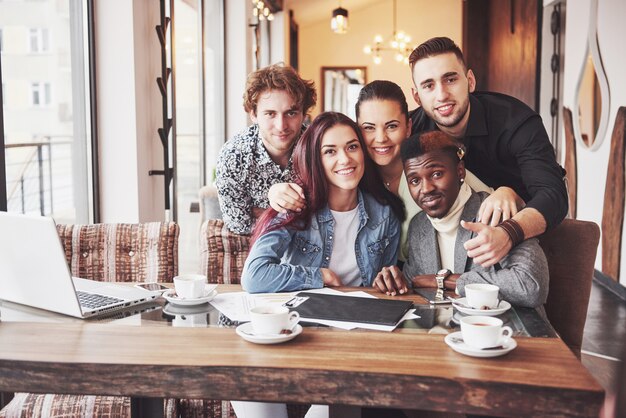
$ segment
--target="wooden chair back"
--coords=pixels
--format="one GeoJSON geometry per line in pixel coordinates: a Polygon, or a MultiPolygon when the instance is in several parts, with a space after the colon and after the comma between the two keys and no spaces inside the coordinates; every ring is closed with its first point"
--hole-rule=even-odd
{"type": "Polygon", "coordinates": [[[594,270],[597,249],[600,236],[599,226],[593,222],[565,219],[560,225],[540,236],[539,241],[547,258],[550,277],[549,293],[545,307],[548,318],[555,329],[570,348],[579,356],[581,348],[594,270]]]}

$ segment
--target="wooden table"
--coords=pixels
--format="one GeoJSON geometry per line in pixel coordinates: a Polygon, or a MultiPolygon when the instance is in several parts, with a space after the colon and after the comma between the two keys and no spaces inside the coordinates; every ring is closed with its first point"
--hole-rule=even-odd
{"type": "MultiPolygon", "coordinates": [[[[331,329],[307,329],[290,343],[271,346],[254,345],[239,338],[231,328],[181,328],[142,323],[138,326],[68,320],[54,323],[25,322],[0,322],[0,391],[123,395],[137,397],[157,397],[258,400],[404,408],[503,416],[597,416],[603,399],[603,390],[559,338],[517,338],[518,348],[503,357],[488,359],[478,359],[461,355],[448,348],[440,335],[411,332],[405,329],[391,333],[364,331],[339,332],[331,329]]],[[[223,286],[220,291],[234,290],[223,286]]]]}

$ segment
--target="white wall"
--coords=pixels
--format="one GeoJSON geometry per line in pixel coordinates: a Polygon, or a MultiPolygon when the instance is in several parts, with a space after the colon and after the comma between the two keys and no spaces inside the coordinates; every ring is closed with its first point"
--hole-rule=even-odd
{"type": "Polygon", "coordinates": [[[138,0],[131,2],[124,0],[111,0],[104,2],[95,2],[97,57],[97,79],[98,133],[100,164],[101,222],[142,222],[163,220],[165,216],[163,184],[163,176],[149,176],[148,171],[152,169],[163,170],[162,147],[156,131],[161,124],[160,97],[155,81],[160,74],[159,45],[154,28],[159,21],[158,3],[148,0],[138,0]]]}
{"type": "MultiPolygon", "coordinates": [[[[624,45],[626,37],[626,27],[624,23],[626,16],[626,3],[622,0],[598,0],[598,43],[610,89],[609,118],[609,126],[603,138],[597,138],[596,141],[603,141],[601,145],[595,152],[577,143],[578,181],[578,195],[577,218],[585,220],[589,220],[601,225],[605,187],[611,136],[617,111],[620,106],[626,106],[626,79],[623,72],[626,67],[626,56],[624,45]]],[[[569,0],[567,4],[563,104],[571,109],[575,116],[578,110],[573,107],[580,75],[587,56],[587,34],[589,23],[591,0],[569,0]]],[[[626,286],[626,240],[622,241],[620,283],[626,286]]],[[[601,271],[601,259],[602,249],[600,245],[596,262],[596,268],[601,271]]]]}
{"type": "MultiPolygon", "coordinates": [[[[319,93],[321,87],[320,72],[322,66],[367,66],[367,82],[379,79],[387,79],[395,82],[403,88],[410,108],[417,106],[411,96],[412,81],[408,65],[397,63],[392,52],[382,52],[383,63],[379,65],[373,64],[372,57],[363,53],[363,49],[366,44],[372,45],[375,35],[380,34],[387,40],[391,37],[393,29],[393,9],[391,1],[381,1],[357,10],[349,10],[349,29],[347,34],[341,35],[334,34],[330,29],[330,18],[305,26],[299,25],[299,40],[300,74],[305,78],[314,80],[319,93]]],[[[397,29],[402,30],[410,35],[415,46],[431,37],[440,36],[448,36],[462,47],[462,0],[446,0],[444,8],[441,3],[427,0],[397,0],[397,29]]],[[[312,113],[312,117],[320,112],[321,93],[318,97],[318,105],[312,113]]]]}

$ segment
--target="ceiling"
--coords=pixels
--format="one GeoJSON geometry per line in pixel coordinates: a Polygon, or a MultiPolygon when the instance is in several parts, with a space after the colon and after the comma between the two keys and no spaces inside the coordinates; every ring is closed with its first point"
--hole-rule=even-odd
{"type": "Polygon", "coordinates": [[[306,26],[324,20],[330,21],[332,15],[332,11],[340,5],[349,12],[364,8],[372,4],[384,2],[390,2],[393,0],[285,0],[285,10],[290,9],[294,11],[294,18],[299,25],[306,26]]]}

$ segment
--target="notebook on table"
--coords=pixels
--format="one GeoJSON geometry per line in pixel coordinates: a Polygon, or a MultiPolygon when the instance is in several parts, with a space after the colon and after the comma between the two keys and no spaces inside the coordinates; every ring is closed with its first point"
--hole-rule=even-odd
{"type": "Polygon", "coordinates": [[[305,292],[300,292],[294,299],[286,304],[293,311],[297,311],[302,319],[317,319],[385,325],[396,325],[413,305],[411,301],[394,300],[360,297],[334,295],[305,292]]]}
{"type": "Polygon", "coordinates": [[[68,267],[53,218],[0,212],[0,299],[80,318],[84,318],[106,314],[155,299],[159,294],[130,286],[106,282],[100,282],[72,277],[68,267]]]}

